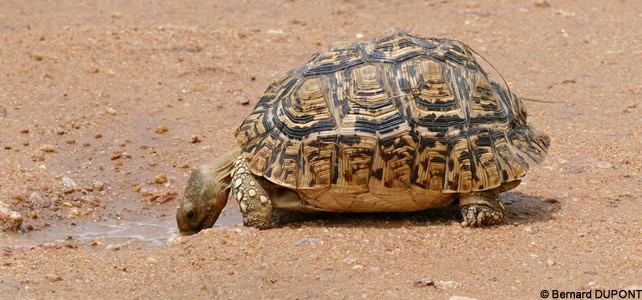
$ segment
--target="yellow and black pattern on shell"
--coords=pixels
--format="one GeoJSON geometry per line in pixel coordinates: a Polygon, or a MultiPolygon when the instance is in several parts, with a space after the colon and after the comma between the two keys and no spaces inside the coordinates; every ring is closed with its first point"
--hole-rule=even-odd
{"type": "Polygon", "coordinates": [[[314,55],[306,64],[282,76],[268,88],[254,110],[239,127],[236,136],[253,172],[277,184],[314,195],[331,189],[336,193],[392,195],[418,189],[446,193],[461,193],[490,189],[522,177],[529,168],[543,160],[548,148],[548,138],[535,132],[526,122],[526,114],[520,99],[489,79],[466,46],[458,41],[443,39],[425,39],[395,30],[371,42],[338,45],[326,52],[314,55]]]}

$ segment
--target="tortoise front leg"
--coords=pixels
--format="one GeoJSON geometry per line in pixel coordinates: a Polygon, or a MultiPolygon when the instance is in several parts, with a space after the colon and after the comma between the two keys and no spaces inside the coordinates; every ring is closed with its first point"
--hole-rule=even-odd
{"type": "Polygon", "coordinates": [[[272,203],[268,194],[267,189],[260,177],[252,174],[244,157],[240,155],[235,162],[232,172],[232,176],[230,196],[236,199],[242,214],[244,225],[261,229],[269,229],[272,224],[272,203]]]}
{"type": "Polygon", "coordinates": [[[463,220],[462,225],[470,227],[480,227],[486,225],[498,224],[502,222],[506,214],[506,208],[499,198],[499,190],[496,189],[479,192],[473,192],[461,195],[460,198],[459,203],[463,220]]]}

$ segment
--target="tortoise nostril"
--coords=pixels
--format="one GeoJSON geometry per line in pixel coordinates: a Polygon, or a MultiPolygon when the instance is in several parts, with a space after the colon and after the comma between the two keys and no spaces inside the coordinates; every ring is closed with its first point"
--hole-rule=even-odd
{"type": "Polygon", "coordinates": [[[186,217],[189,219],[193,219],[195,215],[194,211],[192,210],[191,210],[187,213],[186,217]]]}

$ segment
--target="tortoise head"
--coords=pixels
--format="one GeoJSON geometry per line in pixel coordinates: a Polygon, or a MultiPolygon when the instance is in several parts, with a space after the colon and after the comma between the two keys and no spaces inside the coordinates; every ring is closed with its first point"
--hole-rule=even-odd
{"type": "Polygon", "coordinates": [[[551,139],[548,135],[541,131],[531,126],[530,131],[531,137],[534,142],[538,144],[543,151],[548,152],[549,147],[551,143],[551,139]]]}
{"type": "Polygon", "coordinates": [[[176,219],[179,230],[183,233],[192,233],[197,232],[203,229],[212,227],[227,203],[228,195],[230,189],[231,173],[234,159],[240,154],[240,150],[232,150],[209,164],[200,167],[192,172],[176,212],[176,219]]]}

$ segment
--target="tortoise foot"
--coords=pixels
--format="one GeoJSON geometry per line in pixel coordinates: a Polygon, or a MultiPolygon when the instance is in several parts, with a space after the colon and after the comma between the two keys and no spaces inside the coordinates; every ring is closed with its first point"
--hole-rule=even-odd
{"type": "Polygon", "coordinates": [[[460,208],[463,219],[462,226],[469,227],[480,227],[490,225],[500,224],[504,220],[506,209],[504,204],[500,201],[498,192],[493,190],[462,195],[460,198],[460,208]]]}
{"type": "Polygon", "coordinates": [[[244,157],[240,156],[235,162],[232,172],[231,190],[229,197],[236,199],[243,217],[243,222],[245,226],[254,227],[260,229],[267,229],[271,228],[272,222],[272,203],[267,191],[267,189],[262,180],[251,172],[244,157]]]}

